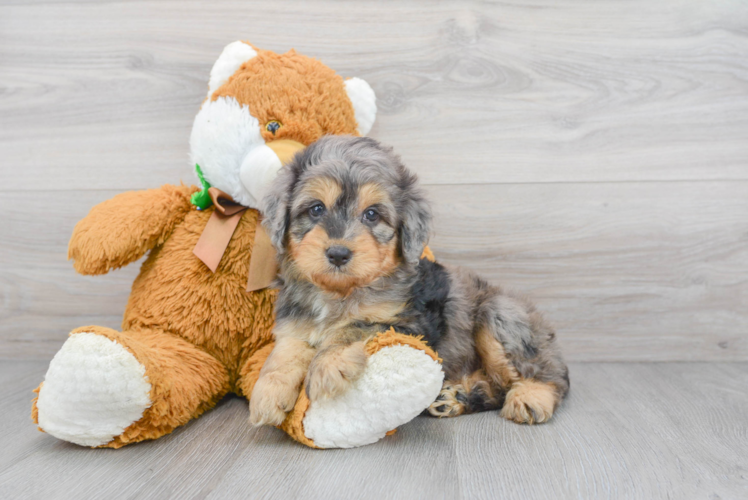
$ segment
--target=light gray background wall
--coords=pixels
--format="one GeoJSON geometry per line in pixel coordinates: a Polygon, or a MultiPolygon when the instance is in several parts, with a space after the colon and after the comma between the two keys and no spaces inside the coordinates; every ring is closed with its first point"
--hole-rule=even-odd
{"type": "Polygon", "coordinates": [[[49,359],[73,327],[94,324],[117,327],[139,264],[96,278],[78,276],[66,260],[66,244],[74,225],[93,205],[123,191],[194,180],[187,154],[191,123],[205,93],[209,69],[225,44],[239,38],[281,53],[291,48],[319,58],[342,75],[366,78],[378,94],[380,114],[370,135],[394,146],[427,186],[438,216],[432,247],[442,261],[468,265],[496,282],[531,294],[558,328],[565,354],[570,361],[747,360],[748,352],[748,3],[740,0],[599,2],[540,0],[486,4],[479,2],[226,2],[212,8],[207,2],[42,2],[21,0],[0,5],[0,324],[0,357],[49,359]]]}

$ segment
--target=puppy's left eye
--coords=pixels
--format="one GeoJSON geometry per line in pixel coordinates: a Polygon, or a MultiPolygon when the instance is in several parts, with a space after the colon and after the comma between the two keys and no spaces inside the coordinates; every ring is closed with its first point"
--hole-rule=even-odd
{"type": "Polygon", "coordinates": [[[363,217],[364,221],[371,223],[377,222],[379,220],[380,216],[378,212],[374,209],[370,208],[365,211],[364,212],[363,217]]]}
{"type": "Polygon", "coordinates": [[[322,203],[318,203],[309,208],[309,214],[312,219],[317,219],[322,216],[325,212],[325,207],[322,203]]]}

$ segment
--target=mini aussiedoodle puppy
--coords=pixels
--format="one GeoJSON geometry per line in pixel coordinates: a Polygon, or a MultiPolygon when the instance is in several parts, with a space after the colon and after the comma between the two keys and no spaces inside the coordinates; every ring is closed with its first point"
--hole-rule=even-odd
{"type": "Polygon", "coordinates": [[[304,379],[310,400],[334,396],[346,390],[365,369],[365,340],[392,327],[398,332],[423,336],[443,360],[445,380],[441,394],[428,410],[434,416],[446,417],[499,408],[502,416],[515,422],[532,424],[546,422],[569,390],[569,378],[552,330],[530,303],[489,284],[471,272],[420,259],[430,233],[431,214],[414,174],[408,171],[394,153],[371,138],[325,137],[300,152],[278,177],[271,195],[265,200],[264,223],[279,254],[281,288],[276,305],[275,347],[264,365],[250,400],[251,423],[279,425],[294,406],[304,379]]]}

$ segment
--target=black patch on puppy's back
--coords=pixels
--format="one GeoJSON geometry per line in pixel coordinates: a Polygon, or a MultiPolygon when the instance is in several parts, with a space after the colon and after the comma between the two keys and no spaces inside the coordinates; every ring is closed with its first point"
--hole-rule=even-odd
{"type": "Polygon", "coordinates": [[[438,349],[439,341],[443,338],[447,331],[446,307],[449,299],[451,281],[447,270],[439,264],[422,258],[417,267],[417,276],[411,288],[410,298],[404,310],[398,317],[403,321],[393,325],[398,332],[415,335],[422,335],[430,347],[438,349]]]}

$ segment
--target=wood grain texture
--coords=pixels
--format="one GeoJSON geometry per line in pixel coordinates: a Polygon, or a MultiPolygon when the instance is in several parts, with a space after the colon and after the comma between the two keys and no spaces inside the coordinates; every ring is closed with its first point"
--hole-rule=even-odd
{"type": "MultiPolygon", "coordinates": [[[[435,209],[435,235],[431,246],[441,262],[466,266],[495,283],[529,295],[557,328],[563,352],[571,361],[607,361],[744,360],[748,358],[748,217],[748,183],[701,182],[666,183],[547,184],[430,186],[426,189],[435,209]]],[[[139,262],[105,276],[85,277],[76,274],[65,257],[71,227],[95,204],[116,194],[108,191],[50,192],[37,198],[44,217],[25,211],[26,193],[9,193],[5,198],[10,216],[0,220],[0,233],[16,235],[12,240],[0,241],[0,280],[6,300],[0,304],[0,357],[50,359],[72,328],[92,324],[118,328],[139,262]]]]}
{"type": "Polygon", "coordinates": [[[570,396],[548,425],[529,427],[506,422],[493,412],[442,420],[420,416],[380,443],[351,450],[312,450],[299,445],[275,428],[251,429],[247,423],[248,409],[244,399],[228,398],[208,414],[158,441],[142,443],[117,450],[92,450],[65,443],[35,430],[28,417],[30,392],[47,368],[43,361],[11,362],[0,364],[0,411],[3,452],[0,456],[0,498],[47,498],[51,499],[124,498],[154,499],[175,498],[472,498],[545,498],[643,499],[660,498],[745,498],[748,494],[748,455],[744,452],[748,447],[748,364],[682,363],[613,364],[572,364],[571,371],[572,388],[570,396]]]}
{"type": "Polygon", "coordinates": [[[57,351],[74,327],[94,324],[119,329],[130,289],[140,267],[139,261],[121,270],[113,271],[104,276],[82,276],[76,273],[67,258],[67,245],[75,223],[86,215],[92,206],[114,196],[116,192],[89,191],[77,192],[44,192],[33,198],[27,193],[7,193],[3,201],[3,210],[8,216],[0,220],[0,234],[13,236],[0,240],[0,298],[0,358],[41,357],[48,359],[57,351]]]}
{"type": "Polygon", "coordinates": [[[521,3],[451,2],[388,1],[351,4],[315,0],[275,2],[241,0],[232,2],[15,2],[0,6],[0,141],[5,167],[0,175],[1,189],[137,189],[193,177],[187,158],[189,129],[204,94],[210,67],[226,42],[247,37],[262,47],[283,52],[292,47],[321,59],[342,74],[367,78],[379,96],[380,115],[371,135],[395,146],[426,183],[522,182],[699,179],[748,179],[748,4],[739,0],[635,1],[533,0],[521,3]]]}
{"type": "Polygon", "coordinates": [[[558,329],[561,346],[569,359],[580,361],[748,360],[748,183],[701,182],[665,183],[640,183],[527,184],[447,187],[438,185],[428,189],[436,211],[434,250],[441,261],[467,266],[493,282],[530,295],[558,329]]]}
{"type": "Polygon", "coordinates": [[[209,69],[226,42],[242,38],[278,52],[293,48],[321,59],[343,75],[367,78],[377,92],[380,112],[371,135],[394,146],[427,186],[437,213],[434,247],[442,261],[470,266],[493,281],[532,295],[557,328],[568,360],[748,360],[748,231],[746,227],[748,176],[748,3],[737,0],[635,1],[535,0],[516,2],[389,1],[351,4],[318,0],[205,2],[201,1],[4,1],[0,3],[0,205],[4,216],[0,226],[0,358],[50,359],[73,327],[95,323],[117,328],[139,263],[102,277],[80,277],[66,260],[66,244],[73,226],[93,205],[122,191],[195,180],[187,156],[191,123],[205,92],[209,69]]]}

